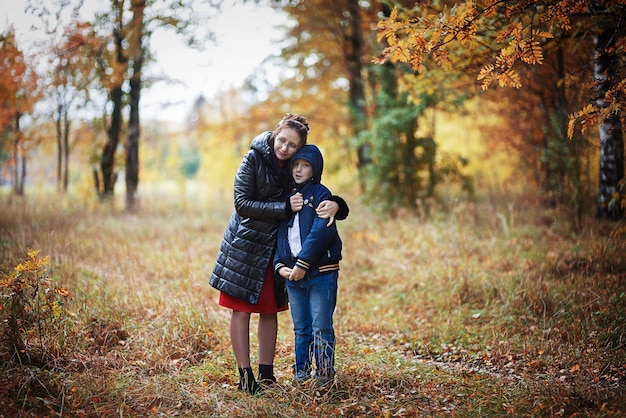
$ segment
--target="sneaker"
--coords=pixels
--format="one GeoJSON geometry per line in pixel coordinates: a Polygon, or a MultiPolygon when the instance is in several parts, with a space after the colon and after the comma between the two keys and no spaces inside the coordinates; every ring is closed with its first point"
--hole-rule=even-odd
{"type": "Polygon", "coordinates": [[[335,379],[335,374],[334,372],[326,375],[315,374],[316,384],[318,388],[329,386],[331,386],[335,379]]]}
{"type": "Polygon", "coordinates": [[[309,381],[312,377],[311,376],[311,372],[309,371],[303,370],[299,370],[295,372],[293,377],[294,377],[295,382],[299,384],[303,384],[309,381]]]}

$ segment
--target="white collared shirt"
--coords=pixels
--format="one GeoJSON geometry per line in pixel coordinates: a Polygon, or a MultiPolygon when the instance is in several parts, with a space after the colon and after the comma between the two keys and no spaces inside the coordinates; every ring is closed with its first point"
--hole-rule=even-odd
{"type": "Polygon", "coordinates": [[[297,257],[302,248],[300,233],[299,220],[299,214],[301,213],[296,213],[291,227],[288,228],[288,240],[291,251],[293,257],[297,257]]]}

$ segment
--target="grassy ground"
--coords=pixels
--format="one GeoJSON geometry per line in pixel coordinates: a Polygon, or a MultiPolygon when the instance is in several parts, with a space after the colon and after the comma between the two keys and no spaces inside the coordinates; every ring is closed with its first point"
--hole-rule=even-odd
{"type": "MultiPolygon", "coordinates": [[[[37,257],[49,256],[44,286],[65,305],[53,315],[27,307],[19,313],[18,336],[10,332],[11,292],[3,288],[0,358],[0,416],[88,416],[310,417],[325,416],[372,417],[443,416],[618,416],[626,414],[626,360],[625,353],[626,291],[626,241],[612,233],[614,225],[591,221],[580,234],[569,233],[558,216],[530,208],[501,214],[491,207],[459,206],[454,212],[424,220],[403,213],[394,219],[376,215],[352,200],[350,218],[339,225],[344,247],[336,321],[338,379],[330,390],[294,386],[289,378],[293,356],[290,313],[281,313],[276,365],[279,384],[255,398],[236,391],[236,372],[228,336],[229,312],[216,305],[217,293],[207,282],[231,207],[230,199],[214,196],[201,202],[154,195],[143,200],[138,215],[96,205],[90,207],[49,196],[21,199],[0,195],[0,272],[7,275],[28,259],[27,248],[40,251],[37,257]]],[[[43,291],[41,286],[25,296],[43,291]]]]}

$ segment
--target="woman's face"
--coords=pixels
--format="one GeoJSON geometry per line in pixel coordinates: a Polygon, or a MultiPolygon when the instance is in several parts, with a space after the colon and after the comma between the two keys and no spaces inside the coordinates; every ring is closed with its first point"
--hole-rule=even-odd
{"type": "Polygon", "coordinates": [[[299,150],[302,145],[302,141],[296,130],[289,127],[285,127],[277,134],[274,140],[274,149],[277,159],[285,161],[289,159],[299,150]]]}

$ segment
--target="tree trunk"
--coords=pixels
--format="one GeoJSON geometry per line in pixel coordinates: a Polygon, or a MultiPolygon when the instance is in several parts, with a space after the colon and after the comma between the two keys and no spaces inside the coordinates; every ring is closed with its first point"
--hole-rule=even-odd
{"type": "MultiPolygon", "coordinates": [[[[615,112],[601,122],[599,128],[600,150],[599,173],[599,187],[597,211],[596,216],[616,220],[622,217],[622,210],[619,204],[608,205],[617,189],[619,181],[624,178],[624,150],[623,133],[619,114],[615,112]]],[[[594,36],[594,72],[597,85],[597,95],[596,106],[601,109],[606,108],[605,95],[609,87],[610,80],[617,75],[616,66],[618,57],[606,51],[615,44],[615,28],[612,24],[606,25],[594,36]]]]}
{"type": "Polygon", "coordinates": [[[57,154],[57,189],[61,191],[62,177],[63,158],[62,131],[62,124],[61,120],[62,110],[63,106],[59,104],[57,108],[56,121],[55,119],[56,124],[57,154]]]}
{"type": "MultiPolygon", "coordinates": [[[[12,181],[13,191],[17,194],[18,186],[17,188],[18,183],[19,169],[18,170],[19,152],[19,131],[15,131],[15,138],[13,141],[12,157],[13,163],[13,172],[12,181]]],[[[15,125],[19,125],[18,121],[15,125]]]]}
{"type": "Polygon", "coordinates": [[[131,28],[130,45],[131,49],[133,70],[130,82],[130,111],[128,124],[128,128],[126,152],[126,204],[127,210],[132,211],[136,208],[136,195],[138,187],[139,175],[139,157],[138,153],[140,134],[140,122],[139,107],[141,88],[141,73],[144,56],[144,50],[142,42],[142,38],[144,27],[144,16],[145,0],[132,0],[133,19],[131,23],[131,28]]]}
{"type": "Polygon", "coordinates": [[[99,173],[97,167],[98,166],[93,166],[92,169],[93,176],[94,178],[94,182],[95,188],[98,193],[101,189],[100,184],[100,180],[99,173]]]}
{"type": "Polygon", "coordinates": [[[17,192],[20,195],[24,195],[24,191],[26,175],[27,167],[27,160],[22,148],[22,151],[20,159],[20,173],[17,192]]]}
{"type": "Polygon", "coordinates": [[[71,122],[69,118],[67,110],[64,113],[64,128],[63,145],[64,155],[63,178],[63,193],[67,192],[69,181],[69,158],[70,154],[69,137],[71,122]]]}
{"type": "MultiPolygon", "coordinates": [[[[548,115],[549,130],[557,141],[556,148],[556,161],[548,163],[548,167],[556,162],[556,185],[553,181],[551,185],[558,187],[551,191],[559,203],[566,203],[568,210],[572,210],[574,216],[567,216],[572,219],[574,230],[581,230],[584,213],[583,209],[586,201],[582,178],[582,160],[584,153],[583,147],[585,143],[579,135],[575,135],[572,139],[567,139],[567,125],[571,111],[568,107],[568,94],[565,82],[559,82],[552,91],[552,104],[554,115],[548,115]]],[[[560,45],[557,50],[556,69],[559,80],[566,80],[565,52],[560,45]]]]}
{"type": "Polygon", "coordinates": [[[57,189],[63,193],[67,192],[69,171],[69,138],[70,122],[67,107],[59,104],[56,120],[57,142],[57,189]]]}
{"type": "Polygon", "coordinates": [[[22,134],[20,125],[20,121],[22,114],[19,112],[15,112],[15,136],[13,154],[14,173],[13,186],[14,193],[18,195],[24,195],[24,187],[26,163],[22,143],[22,134]]]}
{"type": "Polygon", "coordinates": [[[112,87],[110,91],[110,99],[113,105],[110,124],[107,130],[107,142],[104,147],[100,162],[102,174],[102,189],[100,192],[100,197],[106,200],[112,198],[114,191],[115,181],[117,177],[115,171],[115,154],[120,140],[122,120],[122,106],[123,92],[122,87],[125,77],[125,71],[127,64],[127,60],[124,55],[123,44],[124,40],[123,27],[123,0],[114,0],[114,4],[117,13],[116,22],[116,28],[113,33],[116,51],[116,65],[114,68],[112,87]]]}
{"type": "Polygon", "coordinates": [[[115,154],[119,141],[121,129],[121,118],[122,96],[123,94],[121,86],[112,88],[111,95],[111,100],[113,104],[113,108],[111,120],[111,124],[107,130],[107,139],[101,158],[102,186],[101,197],[106,199],[113,196],[116,175],[114,163],[115,159],[115,154]]]}
{"type": "MultiPolygon", "coordinates": [[[[350,47],[346,53],[345,57],[349,80],[349,104],[351,121],[354,131],[353,133],[356,138],[362,131],[367,130],[367,117],[365,107],[366,100],[362,72],[362,64],[361,59],[363,44],[361,29],[362,24],[359,4],[358,0],[348,0],[348,9],[351,19],[351,32],[349,41],[350,47]]],[[[368,152],[368,148],[366,144],[361,144],[357,150],[357,166],[359,173],[362,173],[364,168],[370,163],[368,152]]],[[[364,191],[364,183],[365,179],[361,179],[361,187],[364,191]]]]}

